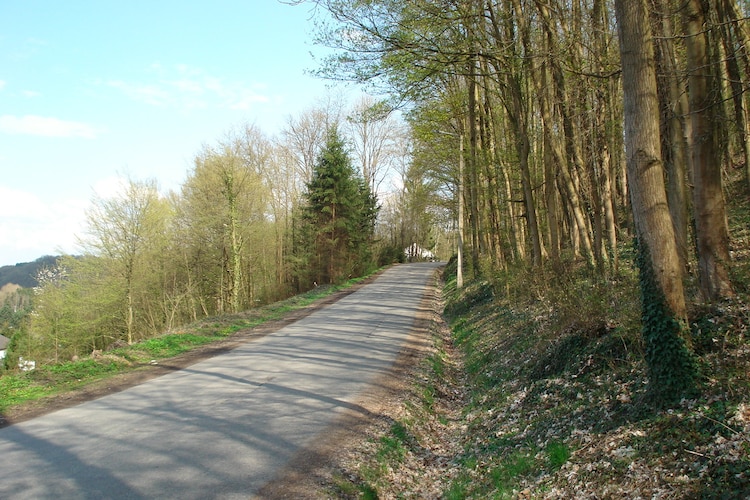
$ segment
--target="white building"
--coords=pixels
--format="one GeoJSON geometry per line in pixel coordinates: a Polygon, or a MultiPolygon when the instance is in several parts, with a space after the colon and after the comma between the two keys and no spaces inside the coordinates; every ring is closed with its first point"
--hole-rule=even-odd
{"type": "Polygon", "coordinates": [[[415,243],[404,249],[404,252],[408,261],[434,261],[435,257],[434,253],[419,246],[415,243]]]}
{"type": "Polygon", "coordinates": [[[0,360],[4,359],[6,355],[7,348],[10,342],[10,339],[2,335],[0,335],[0,360]]]}

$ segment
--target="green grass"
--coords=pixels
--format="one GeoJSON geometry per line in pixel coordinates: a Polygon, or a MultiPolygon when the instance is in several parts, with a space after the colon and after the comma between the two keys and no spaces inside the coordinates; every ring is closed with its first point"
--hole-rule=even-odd
{"type": "Polygon", "coordinates": [[[21,375],[6,376],[0,377],[0,413],[7,411],[9,408],[27,401],[39,399],[57,391],[52,387],[38,384],[26,374],[19,374],[21,375]]]}
{"type": "Polygon", "coordinates": [[[379,442],[380,446],[377,452],[378,461],[382,464],[399,463],[403,461],[408,451],[407,434],[406,428],[401,424],[397,422],[391,426],[390,434],[382,436],[379,442]]]}
{"type": "Polygon", "coordinates": [[[490,473],[491,483],[494,488],[496,496],[504,497],[512,492],[519,479],[538,470],[538,466],[531,452],[520,450],[513,453],[492,469],[490,473]]]}
{"type": "Polygon", "coordinates": [[[554,470],[561,468],[569,459],[571,455],[571,451],[565,443],[554,441],[548,444],[546,451],[550,468],[554,470]]]}
{"type": "Polygon", "coordinates": [[[54,381],[59,384],[79,382],[83,380],[90,380],[118,372],[129,365],[127,363],[106,358],[101,360],[95,359],[86,359],[74,362],[70,362],[44,367],[29,373],[29,377],[37,379],[42,378],[47,378],[54,381]]]}
{"type": "Polygon", "coordinates": [[[215,336],[203,335],[197,335],[188,333],[167,335],[150,339],[128,348],[114,351],[117,353],[122,352],[123,354],[141,352],[151,359],[161,359],[173,357],[195,348],[215,341],[219,338],[228,335],[223,333],[215,336]]]}

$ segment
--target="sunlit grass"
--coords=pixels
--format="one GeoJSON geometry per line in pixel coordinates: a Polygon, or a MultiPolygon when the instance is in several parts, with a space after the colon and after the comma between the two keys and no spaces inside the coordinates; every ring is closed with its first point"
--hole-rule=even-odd
{"type": "Polygon", "coordinates": [[[52,387],[38,384],[25,374],[6,376],[0,378],[0,413],[7,411],[10,408],[24,402],[41,398],[50,395],[56,391],[52,387]]]}

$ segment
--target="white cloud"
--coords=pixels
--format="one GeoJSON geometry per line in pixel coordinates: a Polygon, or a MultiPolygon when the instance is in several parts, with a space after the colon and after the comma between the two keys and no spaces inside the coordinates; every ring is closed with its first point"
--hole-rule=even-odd
{"type": "Polygon", "coordinates": [[[108,85],[121,91],[131,99],[157,107],[169,107],[186,110],[213,107],[240,110],[245,110],[257,103],[270,102],[269,97],[260,92],[257,86],[253,87],[241,82],[226,81],[206,73],[201,69],[182,64],[169,68],[155,62],[149,68],[156,78],[153,83],[139,83],[116,80],[109,81],[108,85]]]}
{"type": "Polygon", "coordinates": [[[6,84],[7,83],[3,80],[0,80],[0,91],[2,91],[6,84]]]}
{"type": "Polygon", "coordinates": [[[10,115],[2,115],[0,118],[0,132],[15,134],[36,135],[50,137],[77,137],[89,139],[94,139],[97,135],[97,130],[90,125],[82,122],[62,120],[54,117],[45,117],[33,115],[26,115],[21,117],[10,115]]]}
{"type": "Polygon", "coordinates": [[[0,198],[2,201],[0,204],[0,219],[11,217],[17,217],[24,216],[37,217],[44,214],[44,210],[39,211],[42,206],[41,200],[36,196],[27,192],[11,189],[4,186],[0,185],[0,198]]]}
{"type": "Polygon", "coordinates": [[[65,252],[74,253],[77,248],[76,235],[81,234],[85,224],[85,212],[88,202],[81,200],[70,199],[52,202],[48,202],[31,193],[0,186],[0,235],[0,265],[7,265],[34,260],[44,255],[65,252]]]}
{"type": "Polygon", "coordinates": [[[136,101],[142,102],[154,106],[161,107],[170,105],[173,99],[167,90],[162,88],[158,85],[150,85],[129,83],[121,80],[108,81],[108,85],[121,91],[128,97],[136,101]]]}

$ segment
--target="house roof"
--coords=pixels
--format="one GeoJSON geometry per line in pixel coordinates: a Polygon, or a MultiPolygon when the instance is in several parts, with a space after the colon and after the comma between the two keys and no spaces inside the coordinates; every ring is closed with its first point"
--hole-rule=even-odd
{"type": "Polygon", "coordinates": [[[10,342],[10,339],[2,335],[0,335],[0,350],[5,350],[10,342]]]}

